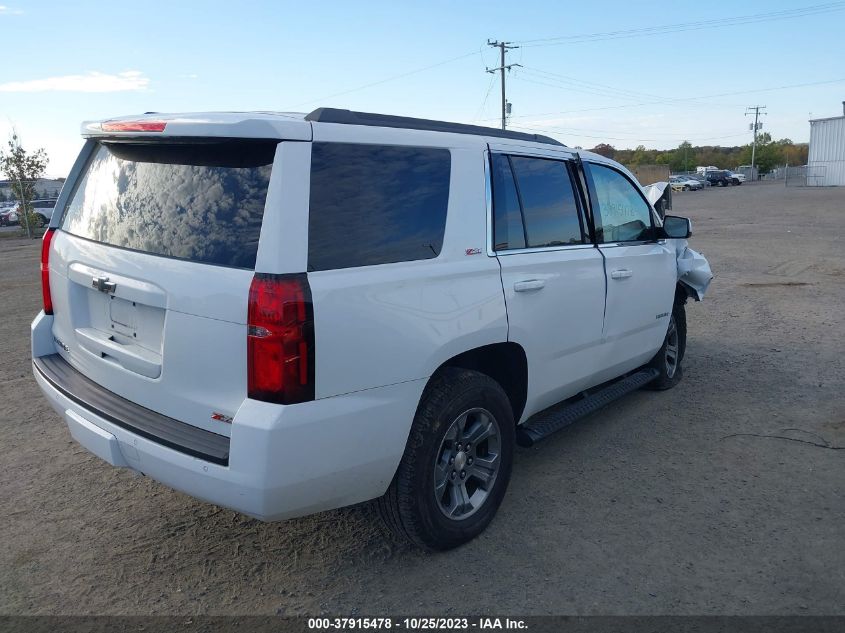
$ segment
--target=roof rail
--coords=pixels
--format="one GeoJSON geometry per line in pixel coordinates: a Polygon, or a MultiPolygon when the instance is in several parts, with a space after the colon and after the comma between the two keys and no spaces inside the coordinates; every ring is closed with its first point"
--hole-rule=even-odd
{"type": "Polygon", "coordinates": [[[564,146],[561,142],[547,136],[498,129],[487,127],[425,119],[353,111],[345,109],[325,108],[319,108],[306,115],[305,120],[315,122],[422,130],[463,134],[511,139],[564,146]]]}

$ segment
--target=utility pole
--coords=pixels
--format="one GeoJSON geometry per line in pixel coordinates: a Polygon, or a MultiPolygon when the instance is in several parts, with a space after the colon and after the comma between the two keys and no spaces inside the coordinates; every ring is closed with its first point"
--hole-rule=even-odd
{"type": "Polygon", "coordinates": [[[756,148],[757,134],[758,130],[762,128],[762,124],[758,122],[760,111],[766,109],[766,106],[755,105],[757,106],[753,106],[747,107],[745,114],[746,116],[754,112],[755,119],[752,127],[753,131],[752,159],[751,164],[751,174],[753,180],[754,178],[754,171],[756,152],[756,148]]]}
{"type": "Polygon", "coordinates": [[[492,47],[498,47],[500,50],[500,66],[492,69],[489,68],[485,71],[489,73],[501,72],[501,126],[502,130],[506,129],[507,103],[506,99],[505,76],[505,71],[509,70],[513,67],[517,67],[521,64],[515,64],[505,65],[505,58],[507,50],[514,49],[519,47],[503,41],[501,42],[492,40],[488,40],[487,44],[492,47]]]}

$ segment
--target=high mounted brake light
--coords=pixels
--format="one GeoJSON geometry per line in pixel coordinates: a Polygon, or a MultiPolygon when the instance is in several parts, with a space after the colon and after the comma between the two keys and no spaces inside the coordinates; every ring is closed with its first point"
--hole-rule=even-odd
{"type": "Polygon", "coordinates": [[[314,400],[314,350],[315,346],[313,308],[310,290],[306,274],[290,274],[280,275],[256,273],[249,290],[247,352],[248,380],[248,396],[253,399],[282,404],[291,404],[314,400]]]}
{"type": "Polygon", "coordinates": [[[50,228],[43,233],[40,266],[42,287],[43,309],[46,315],[53,315],[53,308],[51,296],[49,274],[49,258],[51,243],[55,232],[55,228],[50,228]]]}
{"type": "Polygon", "coordinates": [[[164,132],[167,123],[163,121],[113,121],[101,123],[102,130],[108,132],[164,132]]]}

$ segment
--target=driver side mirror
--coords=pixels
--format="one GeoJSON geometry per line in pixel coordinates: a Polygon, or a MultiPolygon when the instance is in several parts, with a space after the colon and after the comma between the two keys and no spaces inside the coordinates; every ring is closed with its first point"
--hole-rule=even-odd
{"type": "Polygon", "coordinates": [[[663,230],[665,238],[676,239],[685,239],[691,237],[692,233],[692,228],[691,221],[687,218],[678,216],[666,215],[663,220],[663,230]]]}

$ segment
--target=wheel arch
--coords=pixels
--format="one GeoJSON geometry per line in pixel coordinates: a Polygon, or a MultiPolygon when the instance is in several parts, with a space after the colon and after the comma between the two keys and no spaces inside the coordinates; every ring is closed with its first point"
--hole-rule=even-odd
{"type": "Polygon", "coordinates": [[[697,301],[698,299],[694,290],[680,281],[677,281],[676,286],[673,306],[686,304],[688,298],[692,298],[697,301]]]}
{"type": "Polygon", "coordinates": [[[429,383],[433,380],[446,368],[458,368],[472,370],[487,375],[498,383],[506,393],[512,408],[515,422],[519,422],[527,402],[528,372],[527,357],[521,345],[513,342],[501,342],[477,347],[463,352],[452,357],[441,364],[429,379],[429,383]]]}

